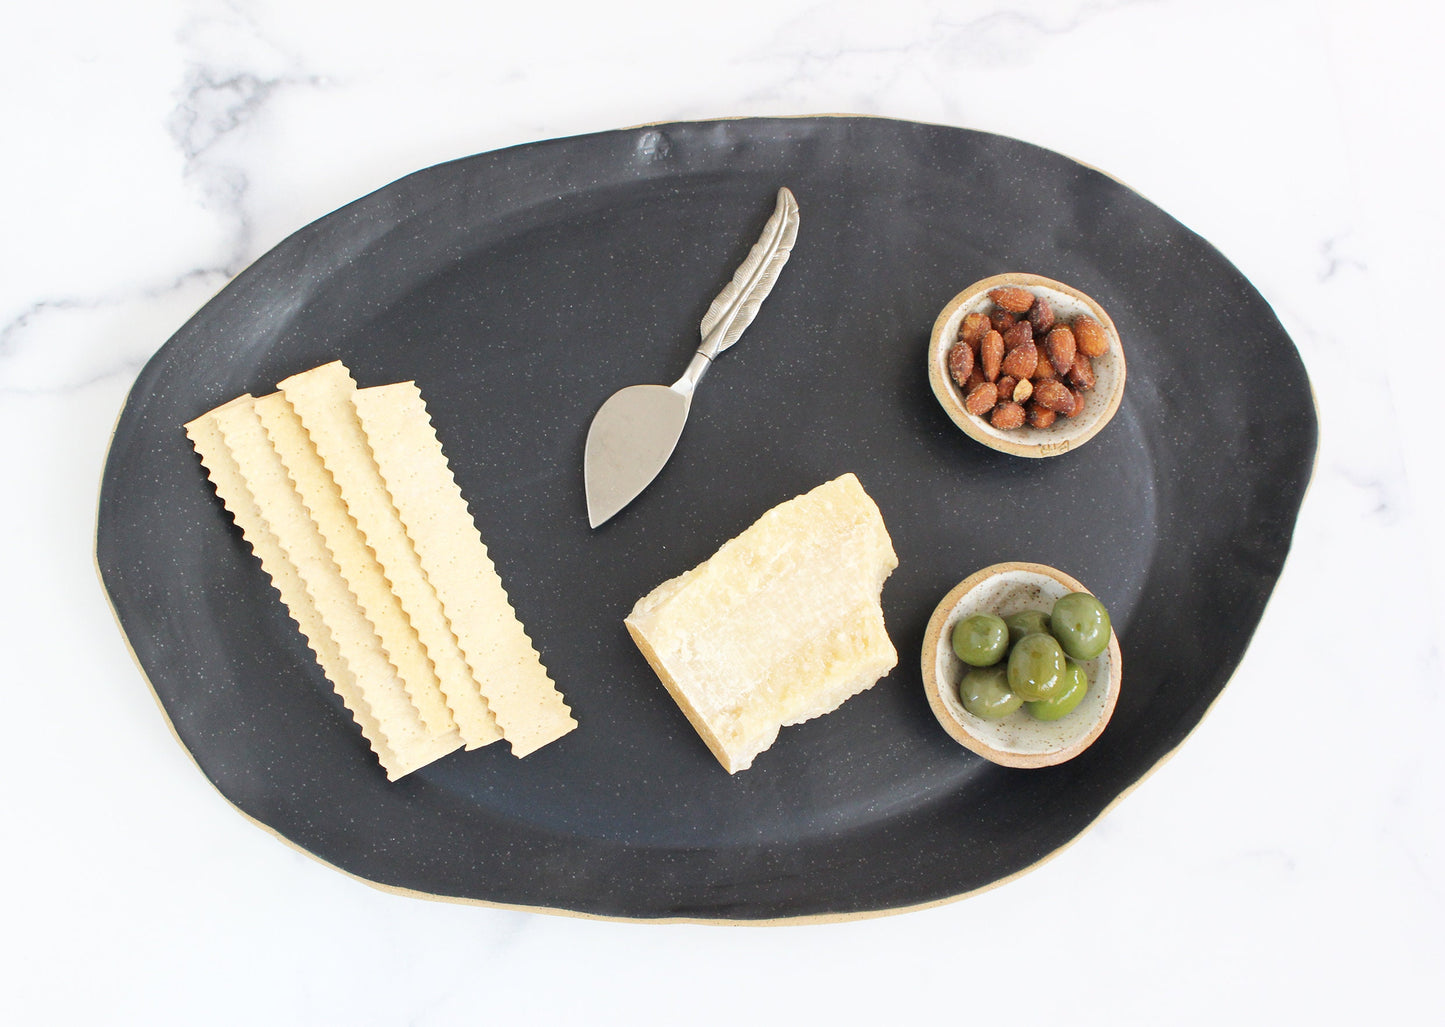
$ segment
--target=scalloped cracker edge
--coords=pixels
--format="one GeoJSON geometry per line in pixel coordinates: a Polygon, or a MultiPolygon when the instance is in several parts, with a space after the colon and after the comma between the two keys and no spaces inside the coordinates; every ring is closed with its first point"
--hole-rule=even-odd
{"type": "Polygon", "coordinates": [[[295,410],[283,394],[277,393],[255,400],[254,408],[297,493],[341,575],[375,633],[385,655],[395,669],[428,734],[435,738],[457,731],[434,668],[401,605],[355,521],[295,410]]]}
{"type": "Polygon", "coordinates": [[[188,423],[185,427],[218,493],[275,586],[333,686],[356,721],[390,780],[396,780],[461,746],[460,736],[455,733],[431,737],[372,627],[340,573],[256,413],[254,397],[244,395],[188,423]]]}
{"type": "MultiPolygon", "coordinates": [[[[281,381],[280,389],[319,460],[324,467],[359,539],[363,540],[373,567],[366,572],[369,588],[383,590],[405,615],[409,636],[424,651],[431,680],[427,685],[427,695],[442,704],[448,723],[454,723],[469,750],[497,741],[503,737],[446,619],[443,609],[388,493],[351,400],[357,385],[344,365],[337,360],[281,381]]],[[[401,674],[429,725],[437,710],[424,706],[410,672],[401,674]]]]}
{"type": "Polygon", "coordinates": [[[462,651],[513,754],[520,757],[574,730],[576,723],[514,611],[441,448],[421,395],[413,381],[353,391],[351,397],[383,480],[462,651]]]}

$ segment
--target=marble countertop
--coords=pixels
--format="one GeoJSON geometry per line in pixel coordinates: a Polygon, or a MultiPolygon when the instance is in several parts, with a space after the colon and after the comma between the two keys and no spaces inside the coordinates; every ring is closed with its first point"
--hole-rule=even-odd
{"type": "Polygon", "coordinates": [[[11,1022],[455,1023],[482,1020],[609,1023],[857,1021],[945,1015],[986,1022],[1342,1022],[1441,1019],[1445,1002],[1433,979],[1445,955],[1445,750],[1441,746],[1442,544],[1434,346],[1415,295],[1442,277],[1440,64],[1412,56],[1411,41],[1440,38],[1445,12],[1426,2],[1042,0],[1020,3],[742,1],[711,9],[666,2],[589,6],[219,0],[61,1],[7,6],[0,20],[9,53],[0,70],[0,438],[6,501],[0,505],[9,587],[0,600],[8,725],[3,917],[13,950],[0,971],[0,1016],[11,1022]],[[303,224],[418,167],[506,145],[646,122],[829,112],[876,114],[995,131],[1058,150],[1116,175],[1212,242],[1258,286],[1299,346],[1318,398],[1319,460],[1283,576],[1232,684],[1181,750],[1070,848],[1024,878],[956,904],[885,918],[828,925],[751,928],[611,923],[425,901],[379,892],[310,859],[235,814],[175,742],[117,628],[92,562],[97,488],[112,424],[141,365],[188,317],[253,260],[303,224]]]}

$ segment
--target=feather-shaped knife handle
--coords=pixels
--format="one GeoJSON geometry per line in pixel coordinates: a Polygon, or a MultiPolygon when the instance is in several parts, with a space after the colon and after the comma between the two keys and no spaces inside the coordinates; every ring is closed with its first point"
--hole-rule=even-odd
{"type": "Polygon", "coordinates": [[[762,302],[774,287],[781,269],[789,258],[799,227],[799,208],[791,191],[785,187],[778,191],[776,208],[765,224],[760,237],[728,283],[713,300],[701,322],[702,343],[684,375],[672,388],[689,394],[715,358],[736,343],[743,332],[753,321],[762,302]]]}
{"type": "Polygon", "coordinates": [[[766,223],[760,237],[728,283],[712,302],[701,322],[704,354],[712,358],[731,347],[755,317],[761,303],[772,290],[781,269],[788,259],[798,231],[799,213],[797,202],[789,189],[780,188],[775,211],[766,223]]]}

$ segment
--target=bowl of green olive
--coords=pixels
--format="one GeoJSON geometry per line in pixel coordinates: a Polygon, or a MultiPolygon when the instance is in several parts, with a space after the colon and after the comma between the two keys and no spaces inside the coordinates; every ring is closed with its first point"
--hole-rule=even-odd
{"type": "Polygon", "coordinates": [[[921,655],[922,670],[928,701],[940,724],[956,741],[986,759],[1004,766],[1027,768],[1051,766],[1075,757],[1099,737],[1113,713],[1122,681],[1121,651],[1106,608],[1100,600],[1069,575],[1040,563],[1008,562],[986,567],[965,579],[941,600],[928,624],[921,655]]]}

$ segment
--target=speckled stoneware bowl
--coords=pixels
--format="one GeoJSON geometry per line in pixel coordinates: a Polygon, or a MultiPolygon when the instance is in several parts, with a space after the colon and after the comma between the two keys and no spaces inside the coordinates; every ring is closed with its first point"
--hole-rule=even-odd
{"type": "Polygon", "coordinates": [[[1086,749],[1103,731],[1115,708],[1121,683],[1122,660],[1117,635],[1111,631],[1110,645],[1100,657],[1082,663],[1089,680],[1089,690],[1077,709],[1055,722],[1038,721],[1022,708],[996,722],[977,717],[965,710],[958,696],[958,684],[966,667],[952,650],[951,637],[956,622],[981,611],[1003,617],[1032,608],[1048,612],[1058,598],[1071,592],[1088,592],[1077,580],[1051,567],[1033,563],[1013,562],[992,565],[971,575],[948,593],[936,608],[927,628],[921,655],[922,672],[929,703],[941,725],[956,741],[992,762],[1011,767],[1034,768],[1064,763],[1086,749]]]}
{"type": "Polygon", "coordinates": [[[1060,455],[1080,446],[1102,430],[1119,408],[1125,386],[1126,362],[1118,331],[1108,314],[1092,298],[1065,284],[1035,274],[1007,273],[977,281],[952,299],[941,311],[934,324],[928,355],[928,369],[932,390],[949,417],[968,435],[993,449],[1025,457],[1040,458],[1060,455]],[[1058,321],[1065,322],[1084,312],[1101,323],[1109,335],[1109,352],[1091,361],[1096,375],[1096,386],[1087,392],[1084,411],[1074,418],[1059,416],[1051,427],[1040,429],[1027,425],[1008,431],[995,428],[984,418],[969,414],[964,407],[965,395],[948,373],[948,356],[966,314],[993,309],[988,291],[1004,285],[1015,285],[1047,298],[1058,321]]]}

